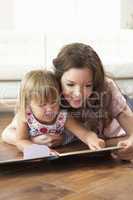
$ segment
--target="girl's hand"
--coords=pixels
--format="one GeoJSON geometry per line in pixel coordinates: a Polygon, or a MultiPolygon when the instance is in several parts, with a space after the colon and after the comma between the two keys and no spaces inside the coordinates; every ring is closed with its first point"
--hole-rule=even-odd
{"type": "Polygon", "coordinates": [[[47,145],[49,147],[53,147],[60,146],[63,142],[63,134],[51,134],[53,133],[46,135],[41,135],[34,137],[31,138],[31,140],[33,143],[47,145]]]}
{"type": "Polygon", "coordinates": [[[105,143],[104,140],[96,137],[89,137],[88,136],[87,143],[90,149],[95,151],[96,150],[100,150],[100,149],[105,147],[105,143]]]}
{"type": "Polygon", "coordinates": [[[112,153],[112,157],[115,159],[122,160],[133,160],[133,138],[129,137],[129,138],[123,141],[121,141],[118,143],[118,147],[121,147],[121,149],[117,151],[112,153]]]}

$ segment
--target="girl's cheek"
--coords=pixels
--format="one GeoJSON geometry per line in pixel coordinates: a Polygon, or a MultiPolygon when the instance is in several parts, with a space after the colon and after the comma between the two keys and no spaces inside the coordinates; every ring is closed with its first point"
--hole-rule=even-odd
{"type": "Polygon", "coordinates": [[[58,107],[55,108],[55,112],[59,112],[60,106],[59,104],[58,107]]]}

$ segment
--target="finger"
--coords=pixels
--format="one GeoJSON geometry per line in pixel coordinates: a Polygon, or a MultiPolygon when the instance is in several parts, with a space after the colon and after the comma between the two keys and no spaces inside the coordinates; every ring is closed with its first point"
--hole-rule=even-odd
{"type": "Polygon", "coordinates": [[[46,138],[42,140],[44,144],[45,143],[48,143],[52,141],[51,138],[46,138]]]}
{"type": "Polygon", "coordinates": [[[90,150],[95,151],[97,150],[94,146],[90,146],[90,150]]]}
{"type": "Polygon", "coordinates": [[[41,137],[39,138],[44,139],[48,137],[48,135],[44,134],[37,137],[41,137]]]}
{"type": "Polygon", "coordinates": [[[127,152],[119,152],[116,154],[120,157],[132,157],[133,159],[133,152],[129,152],[125,151],[127,152]]]}
{"type": "Polygon", "coordinates": [[[103,148],[106,146],[104,140],[100,139],[99,142],[100,147],[103,148]]]}
{"type": "Polygon", "coordinates": [[[45,140],[44,143],[50,147],[59,146],[59,145],[61,142],[61,141],[54,139],[48,138],[50,139],[45,140]]]}
{"type": "Polygon", "coordinates": [[[130,155],[132,154],[127,154],[129,155],[120,155],[117,157],[121,160],[127,160],[128,161],[133,160],[133,156],[130,155]]]}
{"type": "Polygon", "coordinates": [[[61,137],[61,134],[55,133],[49,133],[50,136],[55,137],[61,137]]]}
{"type": "Polygon", "coordinates": [[[52,147],[56,147],[62,145],[62,140],[58,140],[60,139],[56,140],[53,140],[52,143],[52,147]]]}
{"type": "Polygon", "coordinates": [[[48,135],[47,138],[43,139],[43,144],[49,145],[50,147],[58,146],[62,143],[63,139],[63,137],[55,135],[48,135]],[[51,144],[49,144],[49,143],[50,143],[51,144]]]}
{"type": "Polygon", "coordinates": [[[118,149],[118,153],[120,153],[125,154],[123,153],[127,154],[128,153],[133,154],[133,148],[132,147],[127,145],[127,146],[124,147],[119,150],[118,149]]]}
{"type": "Polygon", "coordinates": [[[123,142],[119,142],[117,146],[121,148],[118,150],[118,153],[122,153],[126,152],[129,147],[129,145],[127,143],[123,142]]]}
{"type": "Polygon", "coordinates": [[[97,144],[93,145],[95,144],[91,144],[89,145],[90,149],[95,151],[96,150],[101,149],[101,148],[98,144],[96,145],[97,144]]]}
{"type": "Polygon", "coordinates": [[[63,137],[59,136],[53,136],[55,137],[51,137],[51,141],[53,145],[55,145],[58,144],[56,145],[62,144],[63,140],[63,137]]]}
{"type": "Polygon", "coordinates": [[[102,149],[103,144],[103,140],[102,142],[99,142],[95,144],[96,149],[98,150],[102,149]]]}
{"type": "Polygon", "coordinates": [[[125,154],[123,153],[127,154],[127,149],[129,148],[124,147],[126,148],[122,148],[117,151],[119,155],[120,154],[125,154]]]}
{"type": "Polygon", "coordinates": [[[47,136],[43,138],[43,141],[51,142],[57,139],[54,135],[47,135],[47,136]]]}
{"type": "Polygon", "coordinates": [[[119,158],[117,154],[115,153],[111,153],[112,158],[116,160],[120,159],[119,158]]]}
{"type": "Polygon", "coordinates": [[[95,146],[94,146],[90,144],[88,145],[90,149],[90,150],[95,151],[96,150],[95,146]]]}
{"type": "Polygon", "coordinates": [[[52,143],[50,142],[48,143],[47,144],[48,147],[52,147],[52,143]]]}
{"type": "Polygon", "coordinates": [[[51,139],[55,141],[55,140],[58,141],[62,141],[63,140],[63,136],[57,135],[50,135],[51,139]]]}
{"type": "Polygon", "coordinates": [[[51,146],[53,142],[54,141],[50,141],[52,140],[48,138],[46,139],[45,139],[41,141],[40,140],[40,144],[46,145],[47,146],[51,146]]]}
{"type": "Polygon", "coordinates": [[[41,144],[41,145],[45,143],[42,139],[36,138],[38,139],[32,139],[31,141],[36,144],[41,144]]]}
{"type": "Polygon", "coordinates": [[[50,155],[54,156],[59,155],[53,150],[51,150],[50,153],[50,155]]]}
{"type": "Polygon", "coordinates": [[[119,159],[119,160],[133,160],[133,152],[129,152],[127,153],[127,152],[125,153],[123,152],[121,153],[121,152],[114,153],[114,152],[111,154],[113,158],[115,158],[115,159],[119,159]],[[113,155],[112,154],[113,154],[113,155]]]}
{"type": "Polygon", "coordinates": [[[48,143],[48,146],[52,148],[59,146],[60,146],[60,143],[58,142],[50,142],[52,143],[48,143]]]}
{"type": "Polygon", "coordinates": [[[118,147],[123,147],[124,149],[127,145],[127,143],[123,142],[119,142],[118,145],[118,147]]]}

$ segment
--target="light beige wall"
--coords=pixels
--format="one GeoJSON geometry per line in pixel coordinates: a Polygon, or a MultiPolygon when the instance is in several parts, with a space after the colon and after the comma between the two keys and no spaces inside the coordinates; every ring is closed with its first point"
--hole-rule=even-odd
{"type": "Polygon", "coordinates": [[[0,30],[13,30],[15,25],[14,22],[14,0],[0,0],[0,30]]]}
{"type": "Polygon", "coordinates": [[[133,0],[121,0],[121,28],[129,29],[133,29],[133,0]]]}

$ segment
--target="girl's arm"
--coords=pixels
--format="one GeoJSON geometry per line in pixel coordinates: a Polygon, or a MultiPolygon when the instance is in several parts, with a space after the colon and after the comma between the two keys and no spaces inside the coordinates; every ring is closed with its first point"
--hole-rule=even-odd
{"type": "Polygon", "coordinates": [[[48,134],[46,135],[40,135],[35,137],[31,137],[31,141],[34,143],[42,145],[47,145],[49,147],[53,147],[60,146],[63,142],[63,138],[64,140],[63,135],[64,134],[55,134],[57,135],[53,134],[48,134]]]}
{"type": "Polygon", "coordinates": [[[84,127],[80,124],[81,123],[77,121],[72,117],[70,116],[69,115],[65,124],[65,128],[67,128],[69,130],[83,142],[89,146],[92,150],[100,149],[101,147],[105,147],[105,144],[103,140],[97,137],[96,133],[92,131],[89,131],[84,127]]]}
{"type": "Polygon", "coordinates": [[[18,120],[18,124],[16,130],[17,131],[16,136],[16,145],[20,151],[24,151],[25,148],[33,144],[30,140],[28,134],[28,127],[27,123],[22,121],[23,120],[18,120]]]}

